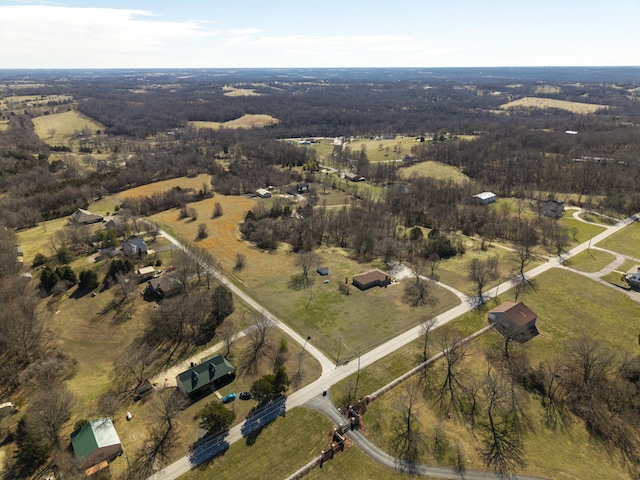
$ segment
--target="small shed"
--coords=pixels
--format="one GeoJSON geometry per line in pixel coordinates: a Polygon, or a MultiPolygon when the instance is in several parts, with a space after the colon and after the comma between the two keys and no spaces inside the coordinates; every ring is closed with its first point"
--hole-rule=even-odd
{"type": "Polygon", "coordinates": [[[636,265],[625,273],[624,278],[631,288],[640,289],[640,265],[636,265]]]}
{"type": "Polygon", "coordinates": [[[522,302],[505,302],[488,312],[488,321],[494,324],[497,330],[503,334],[508,334],[515,337],[522,337],[526,339],[532,333],[537,334],[536,326],[537,314],[534,312],[522,302]]]}
{"type": "Polygon", "coordinates": [[[152,266],[146,266],[148,267],[143,267],[136,270],[136,274],[138,277],[139,281],[145,280],[149,278],[152,278],[155,274],[155,268],[152,266]]]}
{"type": "Polygon", "coordinates": [[[354,276],[352,281],[353,285],[362,290],[366,290],[375,286],[385,287],[391,283],[391,277],[384,272],[378,269],[376,269],[354,276]]]}
{"type": "Polygon", "coordinates": [[[71,441],[74,453],[77,459],[86,470],[103,462],[108,462],[112,461],[123,452],[120,440],[112,421],[109,417],[105,417],[87,422],[71,434],[71,441]]]}
{"type": "Polygon", "coordinates": [[[473,199],[476,204],[482,205],[486,205],[492,203],[496,201],[496,194],[486,191],[484,192],[473,195],[473,199]]]}
{"type": "Polygon", "coordinates": [[[316,271],[317,271],[318,274],[322,276],[325,276],[329,274],[329,268],[325,266],[319,266],[316,271]]]}
{"type": "Polygon", "coordinates": [[[188,396],[196,396],[209,390],[217,388],[230,382],[235,378],[236,367],[232,364],[222,355],[218,354],[187,370],[177,375],[176,382],[178,389],[188,396]]]}

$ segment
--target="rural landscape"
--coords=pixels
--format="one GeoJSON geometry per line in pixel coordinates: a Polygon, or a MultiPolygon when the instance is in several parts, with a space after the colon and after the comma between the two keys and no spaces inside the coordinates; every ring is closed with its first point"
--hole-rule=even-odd
{"type": "Polygon", "coordinates": [[[633,67],[353,69],[0,70],[0,434],[0,477],[8,479],[336,479],[405,478],[640,479],[640,69],[633,67]]]}

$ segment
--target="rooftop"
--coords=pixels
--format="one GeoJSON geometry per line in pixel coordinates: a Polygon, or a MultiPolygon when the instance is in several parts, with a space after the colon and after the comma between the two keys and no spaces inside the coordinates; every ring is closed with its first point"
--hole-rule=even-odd
{"type": "Polygon", "coordinates": [[[519,326],[525,326],[538,316],[522,302],[505,302],[489,311],[489,313],[505,313],[513,323],[519,326]]]}

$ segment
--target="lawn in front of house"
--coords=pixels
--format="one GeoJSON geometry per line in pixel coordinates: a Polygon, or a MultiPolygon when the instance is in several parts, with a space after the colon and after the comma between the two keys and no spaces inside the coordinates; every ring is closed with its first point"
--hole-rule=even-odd
{"type": "Polygon", "coordinates": [[[569,236],[569,249],[575,246],[588,241],[595,236],[606,230],[605,227],[590,224],[577,220],[574,218],[563,217],[558,220],[559,225],[567,229],[569,236]]]}
{"type": "Polygon", "coordinates": [[[640,259],[640,222],[634,222],[602,241],[598,243],[598,246],[610,250],[620,253],[627,256],[640,259]]]}
{"type": "Polygon", "coordinates": [[[615,261],[616,257],[610,253],[596,249],[591,249],[582,252],[568,259],[566,263],[569,267],[586,272],[595,272],[599,271],[608,265],[615,261]]]}
{"type": "Polygon", "coordinates": [[[207,463],[192,470],[181,477],[187,480],[207,480],[212,478],[258,480],[280,480],[289,476],[305,465],[329,446],[328,437],[333,425],[325,416],[315,410],[299,407],[287,412],[285,417],[280,417],[267,425],[249,440],[233,443],[226,452],[207,463]]]}

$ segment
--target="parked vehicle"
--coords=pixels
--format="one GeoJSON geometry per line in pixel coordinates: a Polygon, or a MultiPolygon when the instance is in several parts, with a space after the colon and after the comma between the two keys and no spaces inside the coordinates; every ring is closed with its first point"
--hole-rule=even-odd
{"type": "Polygon", "coordinates": [[[236,399],[236,395],[233,393],[229,393],[222,398],[222,402],[226,404],[232,402],[236,399]]]}

